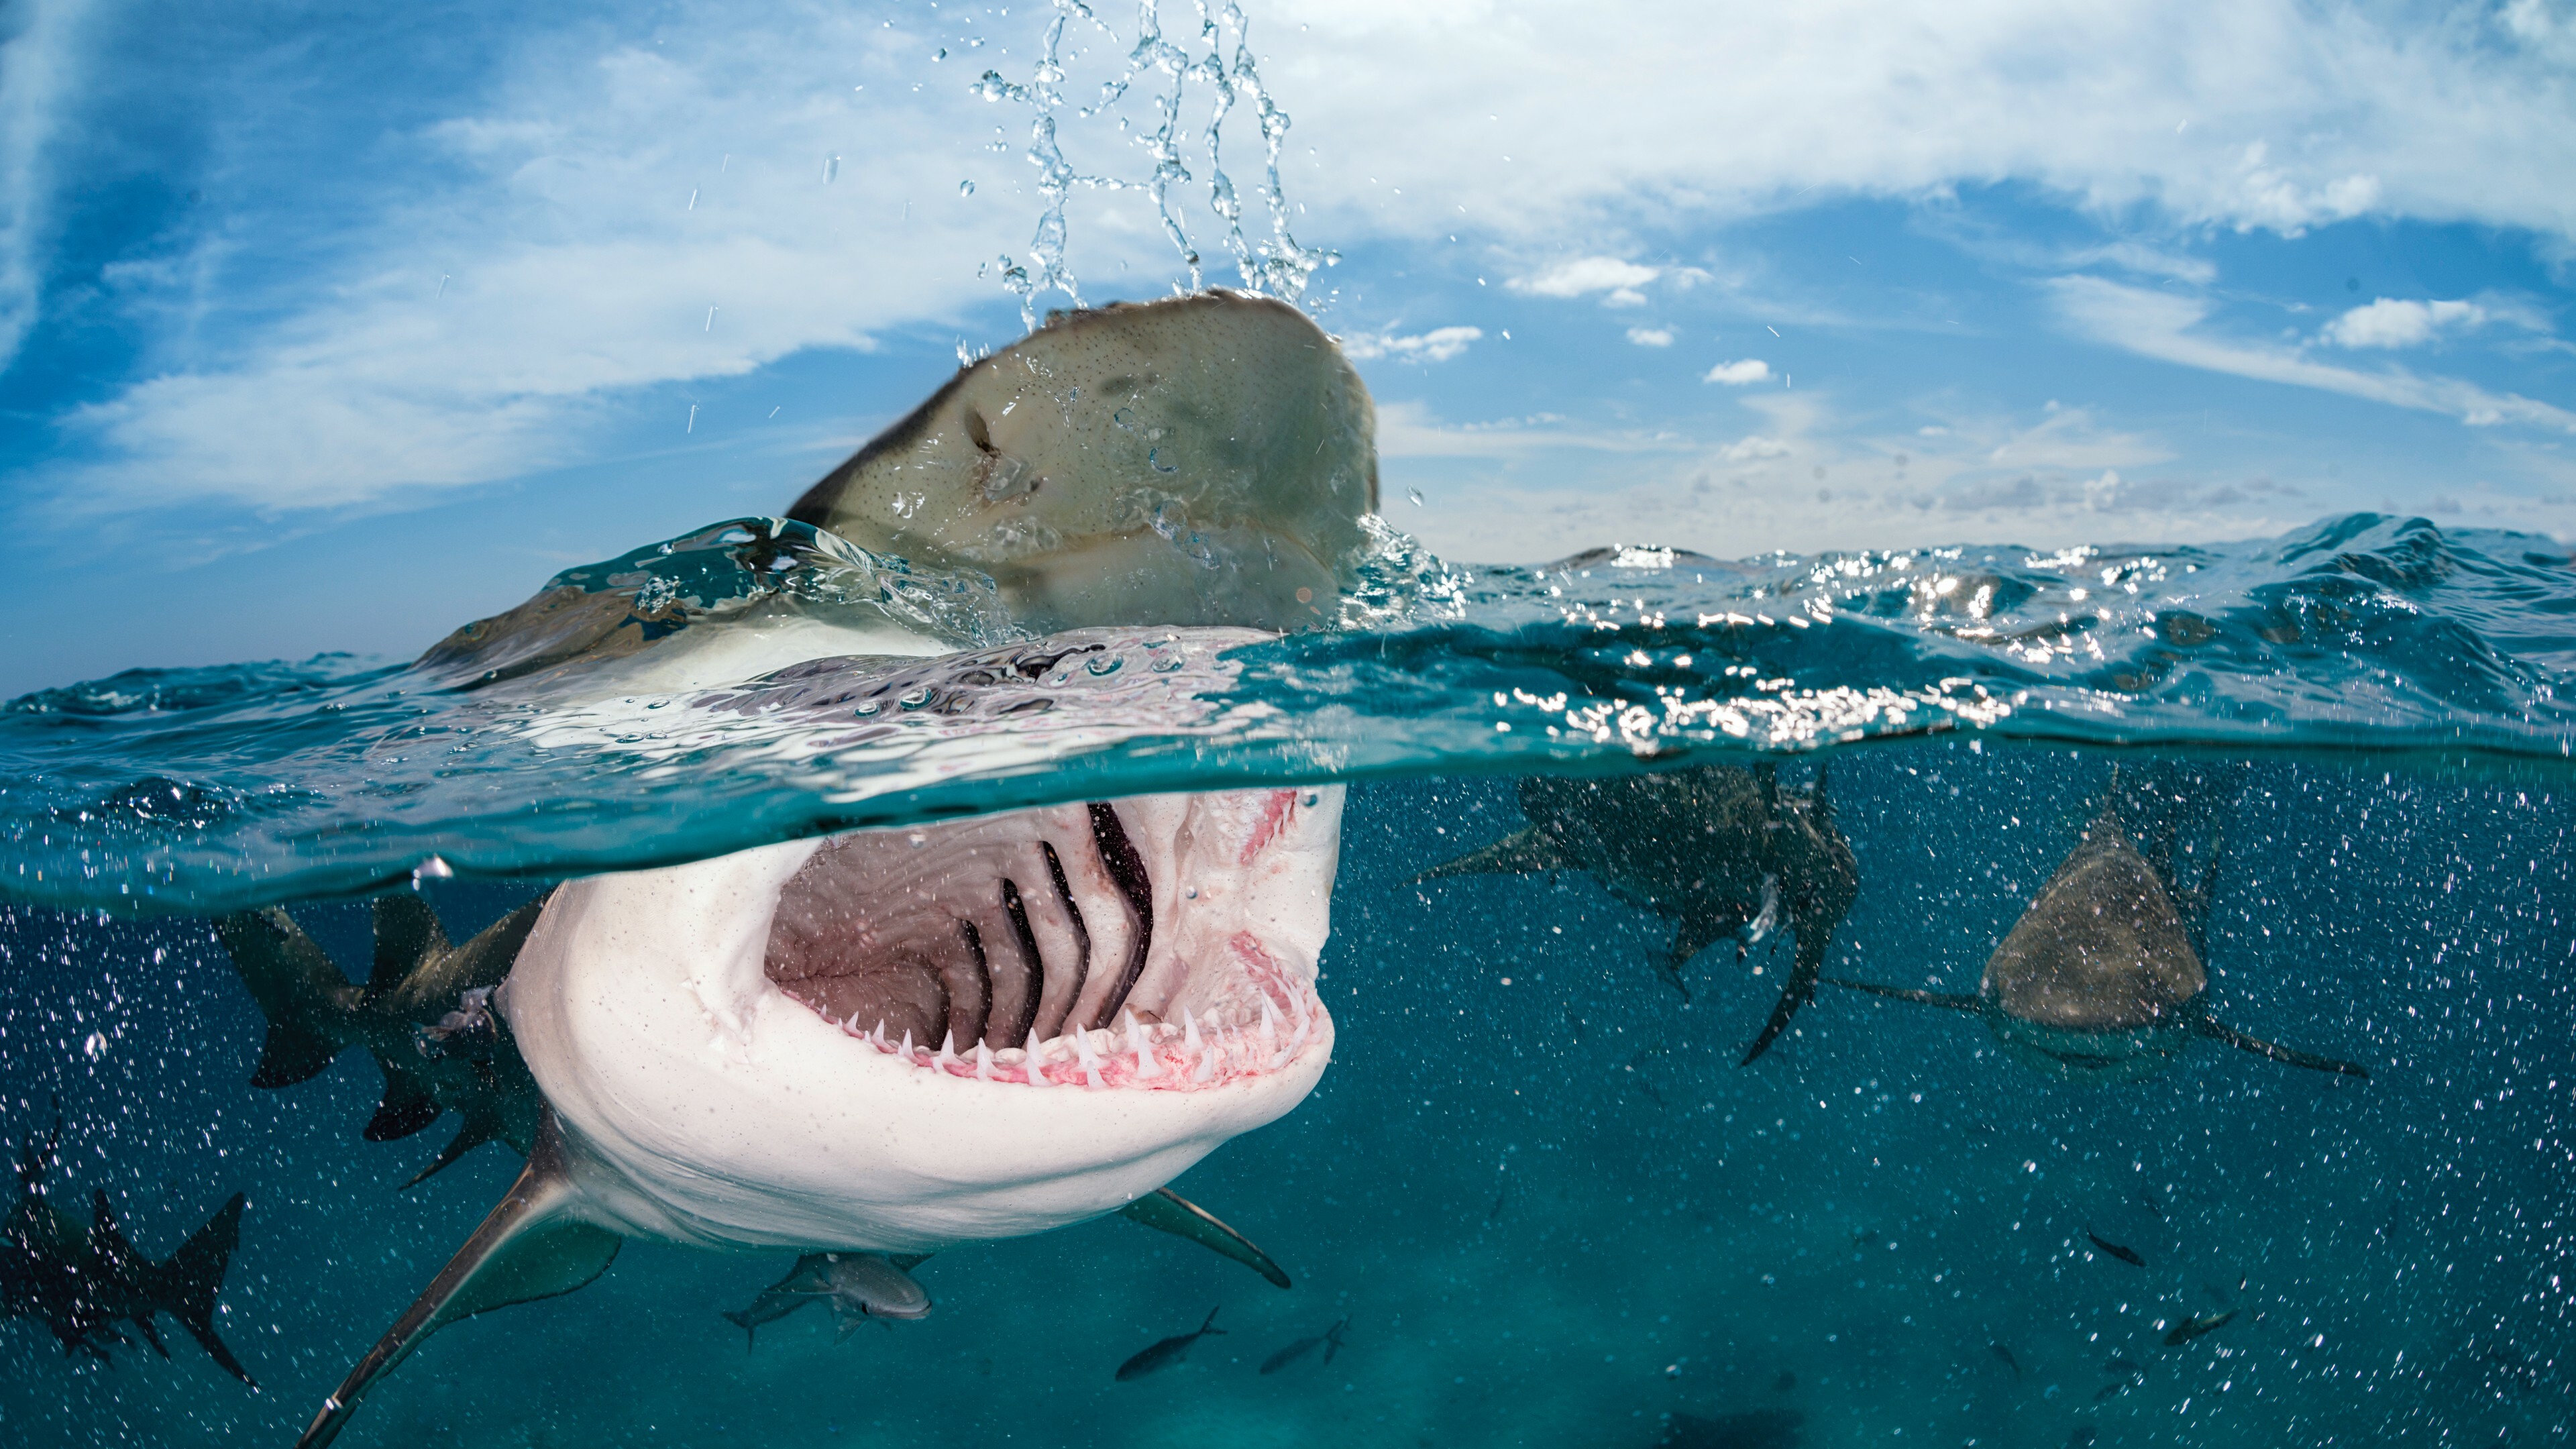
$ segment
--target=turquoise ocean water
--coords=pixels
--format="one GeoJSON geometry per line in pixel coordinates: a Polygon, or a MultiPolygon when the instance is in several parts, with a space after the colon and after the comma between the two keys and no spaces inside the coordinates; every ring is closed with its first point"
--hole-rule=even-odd
{"type": "Polygon", "coordinates": [[[595,1286],[448,1328],[371,1397],[347,1444],[969,1444],[2244,1445],[2565,1443],[2575,1422],[2576,856],[2568,842],[2576,710],[2576,563],[2548,540],[2359,514],[2250,544],[2038,551],[1993,545],[1727,561],[1632,547],[1517,569],[1444,564],[1388,531],[1341,617],[1283,638],[1111,630],[1081,654],[1014,628],[980,579],[922,575],[791,523],[737,519],[558,578],[559,624],[506,637],[463,634],[416,662],[333,658],[127,674],[22,696],[0,715],[0,1132],[16,1151],[64,1118],[50,1198],[79,1217],[102,1191],[136,1244],[163,1256],[235,1192],[248,1199],[216,1326],[261,1387],[251,1392],[179,1334],[75,1358],[31,1319],[0,1323],[0,1436],[19,1444],[283,1443],[498,1197],[518,1164],[495,1146],[406,1191],[446,1134],[362,1141],[380,1084],[358,1052],[299,1087],[251,1088],[263,1028],[208,920],[285,902],[355,976],[365,972],[369,894],[418,890],[459,938],[569,874],[704,856],[799,834],[1032,804],[1287,780],[1353,781],[1324,987],[1342,1036],[1324,1085],[1292,1116],[1228,1145],[1176,1185],[1260,1242],[1296,1279],[1290,1290],[1118,1220],[941,1254],[918,1271],[938,1310],[840,1343],[818,1313],[743,1338],[722,1320],[788,1264],[634,1243],[595,1286]],[[2204,938],[2214,1010],[2236,1029],[2365,1065],[2366,1081],[2195,1043],[2147,1080],[2084,1086],[2032,1071],[1973,1018],[1828,987],[1765,1057],[1739,1067],[1788,960],[1777,936],[1657,971],[1672,926],[1581,871],[1417,881],[1419,873],[1525,825],[1518,780],[1762,764],[1793,790],[1823,771],[1859,876],[1827,973],[1963,993],[2120,776],[2187,781],[2223,846],[2204,938]],[[938,659],[847,658],[714,691],[629,689],[619,663],[741,629],[890,622],[940,639],[938,659]],[[1118,1364],[1223,1309],[1182,1366],[1119,1384],[1118,1364]],[[1348,1318],[1345,1348],[1259,1373],[1274,1351],[1348,1318]]]}

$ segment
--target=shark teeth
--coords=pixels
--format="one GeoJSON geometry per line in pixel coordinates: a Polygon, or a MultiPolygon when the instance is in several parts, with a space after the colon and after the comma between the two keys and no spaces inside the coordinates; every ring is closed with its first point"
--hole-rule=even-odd
{"type": "Polygon", "coordinates": [[[995,1049],[980,1039],[966,1055],[957,1052],[954,1033],[945,1034],[936,1051],[917,1045],[909,1030],[896,1042],[889,1042],[882,1022],[862,1032],[851,1022],[835,1023],[845,1035],[923,1071],[1007,1089],[1043,1089],[1077,1085],[1093,1091],[1136,1090],[1191,1091],[1279,1072],[1326,1038],[1327,1015],[1312,988],[1294,984],[1286,989],[1287,1012],[1284,1018],[1271,992],[1262,993],[1257,1014],[1235,1008],[1245,1020],[1227,1021],[1184,1008],[1180,1025],[1142,1020],[1131,1010],[1121,1014],[1119,1029],[1073,1030],[1042,1040],[1033,1032],[1023,1047],[995,1049]],[[1078,1082],[1048,1073],[1069,1068],[1078,1074],[1078,1082]]]}

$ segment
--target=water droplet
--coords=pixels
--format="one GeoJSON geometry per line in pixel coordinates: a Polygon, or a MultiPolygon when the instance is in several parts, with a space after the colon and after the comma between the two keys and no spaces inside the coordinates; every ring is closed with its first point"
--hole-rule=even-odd
{"type": "Polygon", "coordinates": [[[975,189],[975,183],[970,179],[964,179],[960,181],[958,190],[961,197],[973,195],[975,189]]]}
{"type": "Polygon", "coordinates": [[[1425,499],[1419,488],[1409,488],[1407,490],[1407,497],[1412,504],[1417,507],[1425,507],[1425,499]]]}

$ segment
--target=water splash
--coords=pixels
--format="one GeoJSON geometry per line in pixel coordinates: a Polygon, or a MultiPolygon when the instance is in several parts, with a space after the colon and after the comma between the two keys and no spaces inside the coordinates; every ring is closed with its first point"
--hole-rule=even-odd
{"type": "Polygon", "coordinates": [[[1761,759],[1933,733],[2004,746],[2153,746],[2412,756],[2564,780],[2576,731],[2576,578],[2563,547],[2526,536],[2355,514],[2269,541],[2166,549],[1949,546],[1725,561],[1660,547],[1605,547],[1540,567],[1452,565],[1380,520],[1333,625],[1270,640],[1230,631],[1135,629],[1033,639],[1010,622],[988,578],[915,570],[798,523],[739,518],[558,576],[519,609],[458,631],[409,665],[372,669],[349,659],[130,673],[9,701],[0,722],[0,900],[131,910],[229,909],[403,881],[430,859],[462,875],[554,875],[706,856],[804,833],[1035,804],[1330,778],[1660,768],[1697,759],[1761,759]],[[933,659],[848,654],[714,689],[651,686],[653,655],[834,626],[855,652],[900,632],[948,651],[933,659]]]}
{"type": "Polygon", "coordinates": [[[1074,190],[1146,190],[1186,274],[1187,292],[1206,286],[1205,261],[1188,220],[1189,153],[1205,154],[1208,204],[1245,289],[1300,303],[1315,270],[1338,263],[1338,252],[1305,246],[1293,236],[1278,161],[1292,122],[1261,78],[1248,41],[1248,19],[1234,0],[1215,6],[1195,0],[1196,31],[1176,41],[1163,30],[1158,0],[1140,3],[1135,42],[1125,47],[1123,64],[1087,106],[1071,106],[1067,100],[1066,31],[1077,22],[1121,45],[1117,32],[1082,0],[1055,0],[1039,59],[1025,84],[988,69],[970,88],[988,102],[1007,102],[1032,108],[1028,159],[1039,171],[1040,216],[1024,262],[1005,256],[998,259],[999,280],[1020,302],[1024,325],[1034,330],[1043,294],[1060,294],[1076,309],[1085,304],[1067,253],[1067,203],[1074,190]],[[1111,122],[1147,155],[1148,167],[1143,176],[1078,171],[1065,154],[1059,119],[1111,122]],[[1221,157],[1225,124],[1240,106],[1250,111],[1263,139],[1262,180],[1254,187],[1268,215],[1268,236],[1246,236],[1242,201],[1221,157]],[[1152,124],[1139,126],[1120,108],[1147,78],[1152,124]],[[1193,133],[1184,112],[1194,91],[1208,97],[1205,127],[1193,133]]]}

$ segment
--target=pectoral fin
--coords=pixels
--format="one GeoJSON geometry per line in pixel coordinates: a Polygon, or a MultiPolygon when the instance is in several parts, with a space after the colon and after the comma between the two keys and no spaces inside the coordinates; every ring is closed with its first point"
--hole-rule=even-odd
{"type": "Polygon", "coordinates": [[[1826,983],[1885,997],[1947,1009],[1973,1012],[1980,1009],[1981,999],[1975,994],[1953,994],[1891,987],[1872,983],[1840,978],[1822,978],[1826,983]]]}
{"type": "Polygon", "coordinates": [[[580,1194],[567,1173],[561,1139],[548,1116],[521,1176],[460,1250],[325,1403],[298,1442],[298,1449],[319,1449],[337,1437],[361,1398],[430,1335],[447,1324],[494,1308],[569,1293],[604,1273],[620,1246],[620,1237],[570,1215],[580,1194]]]}
{"type": "Polygon", "coordinates": [[[1823,929],[1809,930],[1801,923],[1796,926],[1796,940],[1790,972],[1772,1012],[1761,1032],[1742,1057],[1738,1066],[1746,1066],[1763,1054],[1787,1027],[1794,1014],[1813,998],[1829,936],[1823,929]]]}
{"type": "Polygon", "coordinates": [[[1278,1288],[1291,1287],[1290,1277],[1267,1254],[1212,1214],[1166,1187],[1133,1201],[1120,1210],[1123,1215],[1146,1226],[1190,1240],[1255,1270],[1278,1288]]]}
{"type": "Polygon", "coordinates": [[[1529,874],[1543,871],[1573,868],[1555,842],[1536,827],[1530,827],[1471,853],[1425,871],[1411,878],[1408,884],[1470,874],[1529,874]]]}
{"type": "Polygon", "coordinates": [[[2337,1073],[2367,1080],[2370,1073],[2359,1064],[2308,1053],[2245,1035],[2207,1017],[2198,1019],[2197,1029],[2203,1034],[2232,1047],[2277,1061],[2308,1069],[2337,1073]]]}

